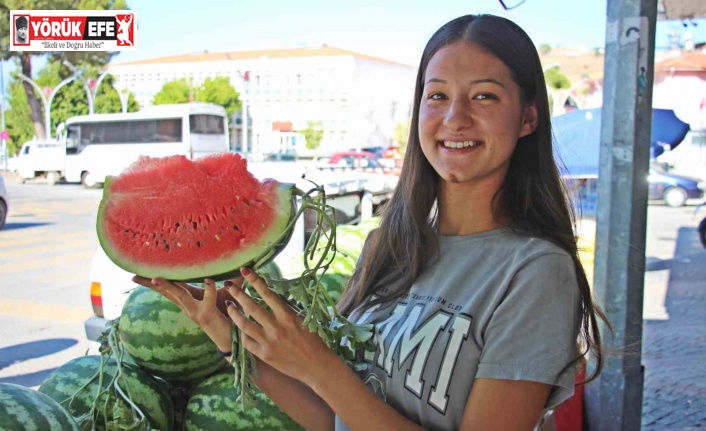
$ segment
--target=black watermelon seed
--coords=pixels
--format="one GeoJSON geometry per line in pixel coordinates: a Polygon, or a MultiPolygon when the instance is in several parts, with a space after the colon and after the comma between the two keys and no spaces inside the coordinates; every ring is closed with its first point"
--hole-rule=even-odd
{"type": "Polygon", "coordinates": [[[164,247],[168,252],[170,249],[170,247],[167,243],[166,245],[165,243],[164,247]]]}
{"type": "Polygon", "coordinates": [[[196,243],[197,247],[201,247],[201,245],[200,241],[197,241],[196,243]]]}
{"type": "Polygon", "coordinates": [[[154,243],[155,246],[158,246],[159,244],[158,240],[157,242],[156,240],[154,243]]]}
{"type": "Polygon", "coordinates": [[[180,223],[176,222],[178,223],[175,223],[175,228],[179,228],[180,227],[180,223]]]}
{"type": "Polygon", "coordinates": [[[198,226],[197,222],[192,222],[193,229],[197,229],[198,227],[198,226]]]}

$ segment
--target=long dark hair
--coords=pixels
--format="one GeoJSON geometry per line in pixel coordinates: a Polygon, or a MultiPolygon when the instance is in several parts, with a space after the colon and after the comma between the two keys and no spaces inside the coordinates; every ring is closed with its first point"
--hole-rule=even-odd
{"type": "Polygon", "coordinates": [[[540,59],[531,40],[524,31],[510,20],[492,15],[468,15],[453,20],[441,27],[430,39],[423,53],[417,75],[413,111],[407,148],[397,189],[385,208],[381,227],[371,233],[357,267],[339,304],[342,313],[348,313],[373,293],[377,298],[368,305],[394,300],[406,293],[423,270],[435,262],[439,252],[438,236],[435,229],[438,214],[436,208],[440,179],[422,152],[418,132],[419,111],[427,66],[434,54],[444,46],[463,40],[478,45],[501,60],[510,70],[520,89],[522,101],[527,105],[536,104],[538,119],[536,131],[519,139],[509,164],[505,181],[493,199],[495,220],[507,220],[510,228],[551,241],[566,251],[573,260],[582,301],[581,352],[573,364],[591,352],[596,360],[596,366],[585,382],[595,379],[602,369],[603,361],[598,323],[598,317],[608,322],[603,313],[593,302],[587,277],[579,258],[574,230],[575,216],[570,198],[554,158],[548,97],[540,59]]]}

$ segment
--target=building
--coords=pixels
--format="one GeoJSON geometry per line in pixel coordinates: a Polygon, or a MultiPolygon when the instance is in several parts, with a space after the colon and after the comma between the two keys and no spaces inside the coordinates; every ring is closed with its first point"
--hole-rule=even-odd
{"type": "Polygon", "coordinates": [[[657,108],[673,109],[678,117],[689,124],[693,130],[703,130],[706,126],[706,53],[693,51],[680,53],[680,55],[660,61],[655,64],[655,70],[653,100],[653,106],[657,108]]]}
{"type": "Polygon", "coordinates": [[[316,152],[323,153],[364,147],[389,146],[392,142],[396,124],[409,122],[416,70],[411,66],[324,45],[319,47],[250,51],[193,53],[109,65],[109,72],[114,75],[116,88],[125,88],[133,92],[141,106],[149,106],[154,96],[166,82],[183,78],[190,80],[195,85],[199,85],[208,77],[227,76],[240,95],[248,121],[246,146],[243,141],[241,114],[231,122],[231,149],[261,154],[276,153],[290,153],[306,154],[307,150],[301,132],[313,121],[323,129],[323,138],[316,152]]]}

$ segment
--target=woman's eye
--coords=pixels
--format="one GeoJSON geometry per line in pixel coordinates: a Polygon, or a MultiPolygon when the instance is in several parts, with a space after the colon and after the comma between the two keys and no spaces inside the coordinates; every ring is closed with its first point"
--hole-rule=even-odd
{"type": "Polygon", "coordinates": [[[433,93],[428,96],[429,101],[430,100],[442,100],[446,99],[446,96],[444,94],[440,93],[433,93]]]}
{"type": "Polygon", "coordinates": [[[474,99],[479,100],[491,100],[496,99],[498,98],[494,95],[489,93],[482,93],[475,96],[474,99]]]}

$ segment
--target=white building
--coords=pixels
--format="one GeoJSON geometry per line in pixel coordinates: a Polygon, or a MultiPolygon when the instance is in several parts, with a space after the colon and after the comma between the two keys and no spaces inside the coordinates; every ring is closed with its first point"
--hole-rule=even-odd
{"type": "MultiPolygon", "coordinates": [[[[114,75],[116,88],[125,88],[133,92],[141,106],[149,106],[154,96],[166,82],[186,77],[198,86],[208,77],[228,76],[245,104],[249,125],[246,149],[255,153],[293,152],[306,153],[305,143],[297,131],[305,129],[308,121],[321,122],[324,132],[323,139],[317,151],[324,152],[378,146],[388,147],[392,142],[396,124],[409,122],[416,70],[411,66],[324,45],[319,47],[252,51],[193,53],[110,65],[109,72],[114,75]]],[[[232,122],[231,144],[233,149],[243,149],[240,120],[232,122]]]]}

